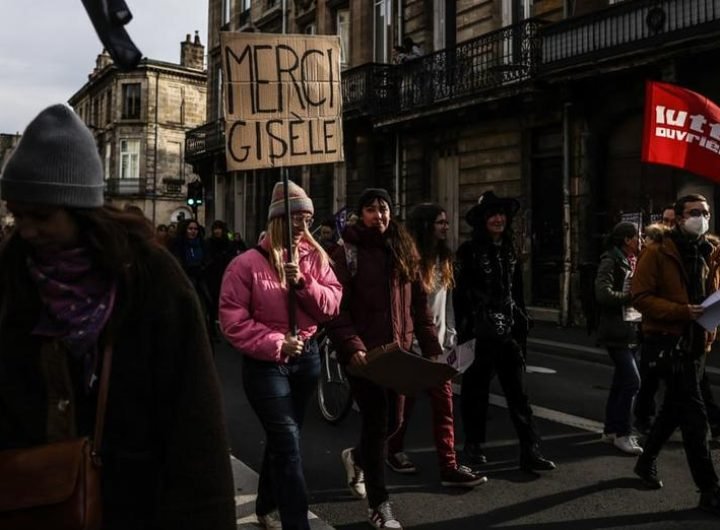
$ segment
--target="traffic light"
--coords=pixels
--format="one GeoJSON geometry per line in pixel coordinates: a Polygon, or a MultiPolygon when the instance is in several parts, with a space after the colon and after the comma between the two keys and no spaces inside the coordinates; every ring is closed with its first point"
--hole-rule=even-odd
{"type": "Polygon", "coordinates": [[[204,191],[202,183],[200,180],[196,180],[187,184],[187,203],[190,207],[195,208],[200,207],[203,203],[204,191]]]}

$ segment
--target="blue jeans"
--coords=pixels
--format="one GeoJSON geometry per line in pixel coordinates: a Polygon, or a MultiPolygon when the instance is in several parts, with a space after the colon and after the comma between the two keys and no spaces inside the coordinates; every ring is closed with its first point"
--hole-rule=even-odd
{"type": "Polygon", "coordinates": [[[278,508],[283,529],[306,530],[310,528],[307,520],[308,503],[305,479],[303,473],[300,446],[300,430],[303,423],[306,406],[315,389],[320,369],[319,351],[316,341],[311,340],[306,343],[305,353],[285,364],[257,360],[244,356],[243,385],[249,402],[262,424],[268,439],[259,478],[256,506],[256,514],[265,515],[278,508]]]}
{"type": "Polygon", "coordinates": [[[608,348],[609,354],[615,365],[613,379],[606,406],[606,415],[604,433],[620,436],[628,436],[631,432],[631,417],[634,399],[638,392],[640,385],[640,377],[635,357],[635,349],[627,348],[608,348]]]}

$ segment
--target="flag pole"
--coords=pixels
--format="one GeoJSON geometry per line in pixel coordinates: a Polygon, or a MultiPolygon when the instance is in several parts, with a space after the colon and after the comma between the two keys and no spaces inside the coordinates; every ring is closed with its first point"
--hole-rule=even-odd
{"type": "MultiPolygon", "coordinates": [[[[293,228],[289,197],[289,184],[288,169],[282,166],[281,170],[284,193],[284,201],[286,224],[286,249],[287,253],[286,262],[289,263],[293,262],[294,257],[293,248],[293,228]]],[[[288,283],[288,316],[289,328],[294,337],[298,335],[296,316],[297,298],[294,287],[288,283]]]]}

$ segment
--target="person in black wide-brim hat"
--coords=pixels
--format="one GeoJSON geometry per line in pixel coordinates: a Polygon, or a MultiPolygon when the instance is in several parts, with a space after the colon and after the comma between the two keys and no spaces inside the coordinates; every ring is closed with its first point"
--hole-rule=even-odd
{"type": "Polygon", "coordinates": [[[455,289],[453,295],[459,344],[475,338],[475,360],[462,377],[461,411],[465,433],[464,455],[473,465],[487,461],[481,445],[486,441],[487,412],[491,379],[497,374],[507,400],[509,412],[520,442],[520,468],[528,472],[553,470],[556,464],[542,456],[539,446],[540,440],[534,424],[532,411],[524,386],[524,358],[520,344],[527,335],[529,320],[526,316],[522,283],[522,272],[513,243],[511,223],[521,204],[515,199],[498,197],[493,191],[486,191],[469,211],[465,219],[473,228],[472,240],[463,243],[457,251],[457,269],[455,289]]]}
{"type": "Polygon", "coordinates": [[[512,220],[520,208],[520,204],[518,200],[514,198],[503,198],[499,197],[491,190],[483,193],[478,200],[477,204],[472,207],[466,214],[466,220],[469,225],[473,227],[479,224],[483,224],[486,213],[492,213],[503,212],[509,221],[512,220]]]}

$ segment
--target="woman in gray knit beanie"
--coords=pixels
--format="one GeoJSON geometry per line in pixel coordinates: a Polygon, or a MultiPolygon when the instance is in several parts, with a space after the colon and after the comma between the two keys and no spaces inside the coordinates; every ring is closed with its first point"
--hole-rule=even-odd
{"type": "MultiPolygon", "coordinates": [[[[6,450],[42,445],[93,434],[99,374],[107,345],[112,347],[111,377],[101,447],[97,448],[101,457],[103,529],[154,528],[196,528],[227,530],[236,528],[233,488],[219,388],[197,297],[172,256],[155,241],[152,227],[145,218],[103,204],[103,171],[93,135],[72,110],[65,105],[54,105],[41,112],[28,126],[0,177],[0,192],[15,220],[15,230],[0,249],[0,374],[13,385],[0,384],[0,455],[6,450]]],[[[0,528],[6,515],[0,512],[0,528]]]]}

